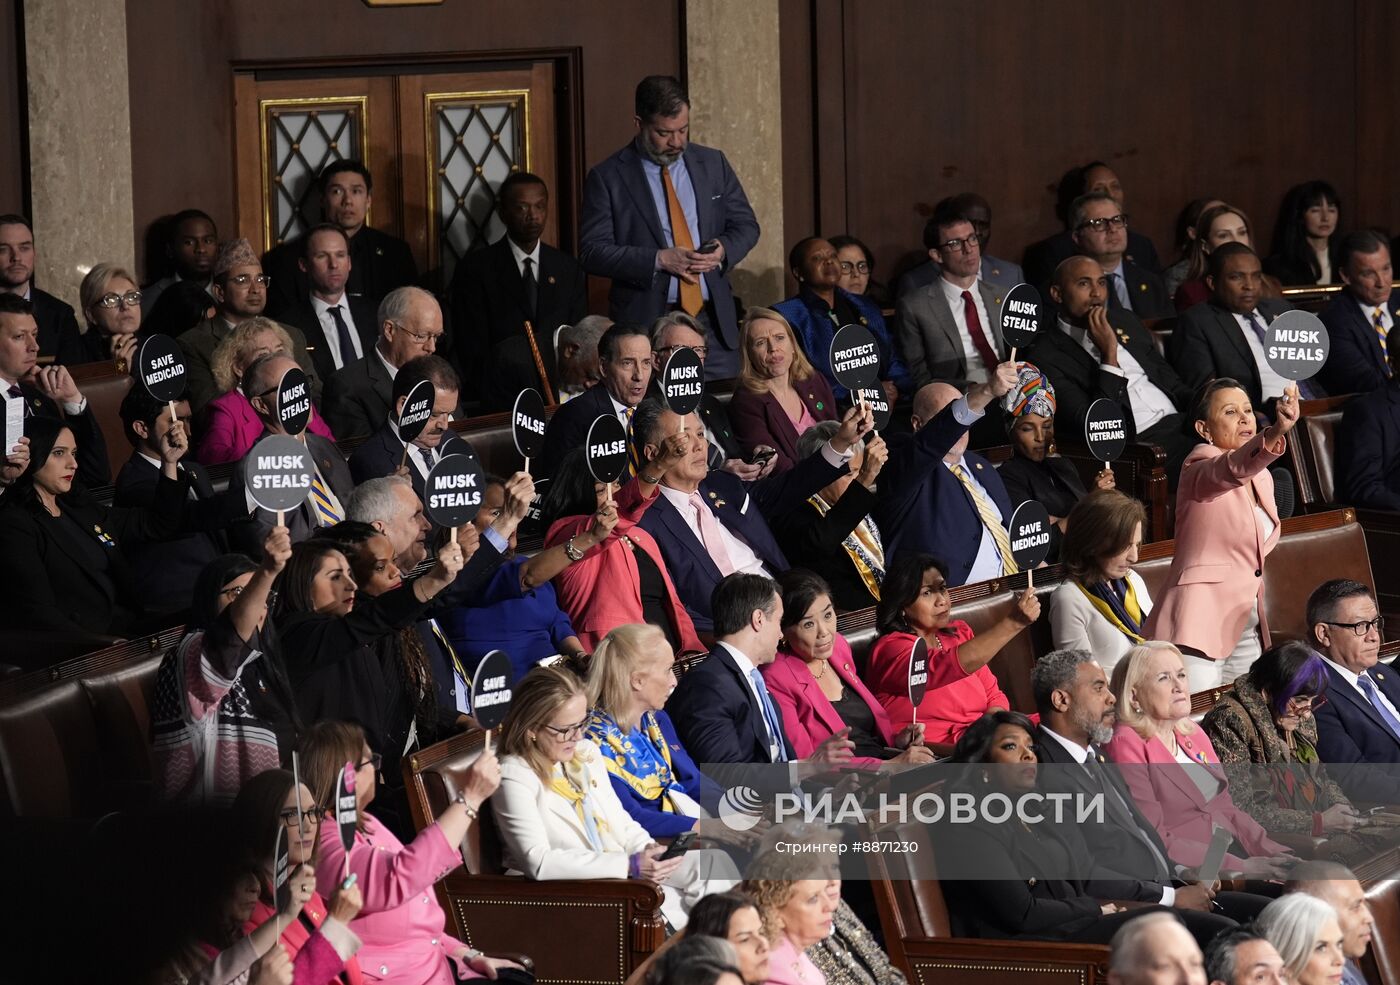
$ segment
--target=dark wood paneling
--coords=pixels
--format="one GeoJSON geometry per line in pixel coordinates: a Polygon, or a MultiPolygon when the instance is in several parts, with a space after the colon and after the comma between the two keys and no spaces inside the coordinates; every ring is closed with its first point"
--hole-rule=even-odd
{"type": "Polygon", "coordinates": [[[783,142],[783,220],[788,243],[794,242],[817,228],[814,179],[813,78],[811,15],[812,0],[779,0],[781,110],[783,142]]]}
{"type": "Polygon", "coordinates": [[[26,96],[22,73],[20,15],[17,0],[0,0],[0,213],[28,211],[26,181],[28,163],[25,154],[26,96]]]}

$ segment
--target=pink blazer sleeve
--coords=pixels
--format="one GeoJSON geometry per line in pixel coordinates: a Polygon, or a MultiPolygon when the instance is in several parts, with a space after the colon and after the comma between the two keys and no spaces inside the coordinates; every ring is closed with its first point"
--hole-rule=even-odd
{"type": "MultiPolygon", "coordinates": [[[[1287,847],[1271,839],[1263,827],[1250,815],[1235,805],[1227,784],[1212,802],[1213,811],[1220,817],[1221,826],[1229,828],[1252,855],[1272,856],[1288,851],[1287,847]]],[[[1197,726],[1191,738],[1196,745],[1204,747],[1208,762],[1219,765],[1220,759],[1204,730],[1197,726]]]]}
{"type": "Polygon", "coordinates": [[[337,440],[328,425],[313,402],[309,427],[312,432],[324,437],[333,442],[337,440]]]}
{"type": "Polygon", "coordinates": [[[820,727],[810,707],[799,707],[801,689],[790,669],[775,662],[763,666],[760,671],[782,717],[783,727],[794,749],[796,758],[804,759],[812,755],[818,744],[830,734],[823,729],[815,730],[808,725],[820,727]]]}
{"type": "Polygon", "coordinates": [[[1240,448],[1208,458],[1192,462],[1183,467],[1181,479],[1182,490],[1193,499],[1204,501],[1213,499],[1245,484],[1254,476],[1275,462],[1286,450],[1286,440],[1281,440],[1273,449],[1265,443],[1265,436],[1262,431],[1240,448]]]}
{"type": "MultiPolygon", "coordinates": [[[[392,909],[429,890],[436,882],[461,863],[455,849],[448,843],[439,826],[433,824],[419,832],[413,841],[396,852],[383,850],[364,835],[357,835],[350,856],[350,871],[357,874],[364,901],[362,913],[373,913],[392,909]]],[[[316,869],[318,890],[328,899],[344,876],[344,852],[335,823],[322,825],[316,869]]]]}
{"type": "Polygon", "coordinates": [[[242,458],[246,450],[242,446],[246,438],[242,436],[239,417],[226,402],[220,399],[216,399],[207,406],[204,437],[200,443],[196,457],[200,464],[211,465],[235,462],[242,458]]]}

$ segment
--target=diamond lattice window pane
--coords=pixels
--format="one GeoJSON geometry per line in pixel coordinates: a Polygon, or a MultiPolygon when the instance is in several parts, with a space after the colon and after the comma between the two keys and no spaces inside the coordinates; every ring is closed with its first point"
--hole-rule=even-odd
{"type": "Polygon", "coordinates": [[[294,109],[281,107],[268,110],[267,143],[264,151],[268,156],[271,187],[264,190],[269,202],[269,239],[274,245],[296,237],[320,219],[316,177],[327,164],[348,157],[359,157],[362,140],[362,117],[360,108],[329,105],[321,106],[301,104],[294,109]]]}
{"type": "Polygon", "coordinates": [[[438,257],[445,279],[449,279],[457,261],[469,250],[489,243],[503,235],[504,228],[495,212],[496,190],[511,172],[528,168],[524,139],[527,111],[523,93],[506,97],[429,99],[434,123],[434,152],[436,159],[435,215],[438,257]]]}

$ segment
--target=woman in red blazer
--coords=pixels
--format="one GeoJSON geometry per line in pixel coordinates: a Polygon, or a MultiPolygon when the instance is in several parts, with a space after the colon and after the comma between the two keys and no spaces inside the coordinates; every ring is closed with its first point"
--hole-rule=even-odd
{"type": "Polygon", "coordinates": [[[1272,840],[1255,820],[1234,804],[1218,757],[1204,731],[1191,720],[1190,690],[1180,651],[1171,643],[1152,641],[1134,647],[1114,672],[1118,719],[1113,738],[1103,749],[1108,758],[1117,764],[1138,808],[1160,834],[1172,862],[1187,866],[1200,866],[1211,840],[1213,824],[1225,828],[1248,853],[1248,859],[1226,854],[1224,868],[1258,879],[1279,879],[1297,859],[1282,845],[1272,840]]]}
{"type": "Polygon", "coordinates": [[[1206,385],[1195,414],[1195,429],[1209,443],[1195,447],[1183,463],[1177,491],[1175,552],[1165,588],[1158,595],[1144,629],[1145,638],[1169,640],[1190,652],[1186,659],[1192,693],[1233,682],[1271,643],[1263,605],[1263,561],[1279,540],[1280,525],[1269,467],[1285,452],[1286,436],[1298,420],[1298,394],[1292,385],[1276,403],[1276,421],[1260,432],[1249,397],[1234,379],[1219,378],[1206,385]]]}
{"type": "Polygon", "coordinates": [[[829,586],[817,574],[795,568],[778,577],[783,590],[781,628],[784,636],[775,660],[761,668],[762,676],[783,717],[783,727],[799,759],[809,757],[824,740],[844,729],[855,746],[853,764],[865,768],[876,768],[885,760],[914,764],[932,762],[935,757],[922,741],[923,725],[910,724],[896,734],[887,713],[858,677],[848,642],[837,632],[836,614],[829,586]]]}
{"type": "Polygon", "coordinates": [[[750,308],[742,324],[740,338],[740,371],[728,411],[735,435],[747,455],[763,445],[777,450],[775,470],[791,469],[798,459],[796,447],[799,436],[809,427],[823,420],[839,419],[830,385],[803,353],[794,330],[781,314],[768,308],[750,308]]]}

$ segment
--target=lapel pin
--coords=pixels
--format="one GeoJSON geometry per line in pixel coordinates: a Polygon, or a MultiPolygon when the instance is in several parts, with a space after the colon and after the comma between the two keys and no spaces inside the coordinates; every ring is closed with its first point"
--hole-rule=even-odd
{"type": "Polygon", "coordinates": [[[994,296],[994,303],[999,304],[1002,302],[1002,298],[1000,296],[996,296],[995,298],[994,296]]]}
{"type": "Polygon", "coordinates": [[[981,470],[983,467],[981,463],[976,463],[975,466],[976,469],[981,470]]]}
{"type": "Polygon", "coordinates": [[[1140,283],[1139,288],[1140,292],[1145,292],[1149,289],[1147,285],[1144,281],[1144,283],[1140,283]]]}
{"type": "Polygon", "coordinates": [[[555,277],[551,275],[547,277],[547,282],[552,285],[556,283],[555,277]]]}

